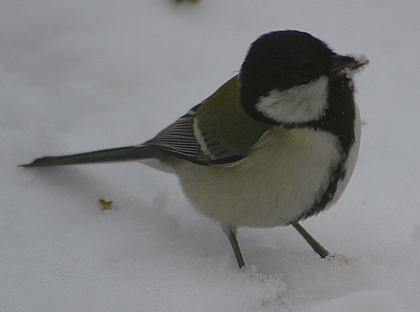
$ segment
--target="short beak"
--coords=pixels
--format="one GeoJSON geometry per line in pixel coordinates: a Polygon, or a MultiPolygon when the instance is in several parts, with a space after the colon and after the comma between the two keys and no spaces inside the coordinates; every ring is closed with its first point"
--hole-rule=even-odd
{"type": "Polygon", "coordinates": [[[349,70],[352,71],[357,69],[363,66],[368,64],[369,62],[365,55],[361,55],[357,58],[350,56],[346,56],[335,54],[333,57],[333,63],[329,75],[330,78],[334,77],[345,70],[349,70]]]}

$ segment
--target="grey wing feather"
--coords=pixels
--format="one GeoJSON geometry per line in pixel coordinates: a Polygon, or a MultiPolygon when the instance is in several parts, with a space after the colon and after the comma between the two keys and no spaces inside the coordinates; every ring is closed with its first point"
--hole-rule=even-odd
{"type": "Polygon", "coordinates": [[[160,132],[152,139],[143,144],[146,145],[154,146],[167,153],[178,158],[181,158],[202,165],[209,165],[209,157],[204,154],[194,134],[194,127],[195,110],[202,104],[198,104],[188,112],[188,113],[181,117],[172,124],[160,132]]]}
{"type": "Polygon", "coordinates": [[[227,150],[221,148],[220,145],[215,142],[206,139],[203,132],[203,136],[207,149],[206,154],[202,149],[194,133],[194,126],[195,112],[201,104],[198,104],[183,116],[156,135],[156,137],[144,143],[144,145],[149,145],[154,146],[163,151],[175,157],[185,159],[191,162],[202,165],[225,165],[239,160],[248,154],[254,144],[241,149],[227,150]]]}

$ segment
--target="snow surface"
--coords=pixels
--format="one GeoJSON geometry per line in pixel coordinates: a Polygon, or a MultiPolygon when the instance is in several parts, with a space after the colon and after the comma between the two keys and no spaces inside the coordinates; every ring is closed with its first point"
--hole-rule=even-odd
{"type": "Polygon", "coordinates": [[[0,109],[0,199],[0,311],[364,311],[420,311],[420,191],[419,61],[420,1],[285,1],[203,0],[197,4],[170,1],[94,0],[13,0],[0,3],[0,109]],[[269,229],[239,229],[239,240],[249,269],[239,271],[228,241],[218,225],[198,215],[183,196],[175,177],[138,164],[99,165],[41,169],[24,169],[16,166],[44,155],[72,153],[142,143],[214,91],[238,71],[250,43],[263,33],[278,29],[297,29],[307,31],[329,43],[339,53],[365,53],[372,63],[356,78],[358,89],[357,97],[364,121],[361,152],[354,176],[342,199],[328,212],[304,222],[304,226],[331,251],[352,258],[348,264],[335,260],[321,260],[292,227],[269,229]],[[102,198],[113,203],[113,209],[101,211],[97,201],[102,198]]]}

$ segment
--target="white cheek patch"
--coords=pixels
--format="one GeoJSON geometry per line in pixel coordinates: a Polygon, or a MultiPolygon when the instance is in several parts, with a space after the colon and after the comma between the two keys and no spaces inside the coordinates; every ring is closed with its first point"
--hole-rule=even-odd
{"type": "Polygon", "coordinates": [[[323,114],[328,105],[327,101],[328,93],[328,77],[322,76],[318,79],[307,84],[293,87],[290,89],[282,91],[276,90],[271,91],[266,97],[260,97],[256,105],[256,109],[261,112],[264,116],[281,123],[295,123],[306,122],[319,119],[323,114]]]}

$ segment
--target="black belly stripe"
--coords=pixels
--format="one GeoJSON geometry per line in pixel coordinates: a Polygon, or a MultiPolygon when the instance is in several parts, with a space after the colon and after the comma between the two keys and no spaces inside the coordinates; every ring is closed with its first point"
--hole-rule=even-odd
{"type": "Polygon", "coordinates": [[[307,123],[303,125],[289,125],[289,127],[308,127],[320,131],[326,131],[331,133],[338,138],[338,148],[341,154],[341,158],[337,165],[331,169],[330,180],[326,189],[322,188],[311,207],[303,213],[295,220],[289,224],[318,214],[323,211],[334,198],[339,182],[344,179],[347,173],[346,165],[350,150],[355,142],[355,135],[354,128],[356,113],[354,98],[354,90],[352,78],[344,74],[330,80],[329,84],[330,90],[328,98],[329,105],[325,112],[324,116],[320,120],[307,123]]]}

